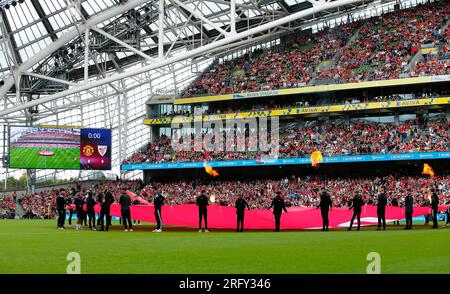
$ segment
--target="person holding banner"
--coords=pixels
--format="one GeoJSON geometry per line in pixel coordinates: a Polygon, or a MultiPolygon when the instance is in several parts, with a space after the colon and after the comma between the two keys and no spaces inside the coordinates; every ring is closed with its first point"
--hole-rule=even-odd
{"type": "Polygon", "coordinates": [[[273,206],[273,212],[275,220],[275,232],[279,232],[280,230],[280,221],[283,209],[287,214],[287,212],[284,200],[281,197],[281,192],[277,190],[276,195],[273,199],[269,208],[267,209],[271,209],[273,206]]]}
{"type": "Polygon", "coordinates": [[[323,227],[321,231],[328,231],[329,229],[329,218],[328,216],[329,212],[332,208],[332,201],[329,195],[325,190],[321,194],[320,198],[320,202],[318,206],[316,207],[319,208],[320,206],[323,225],[323,227]]]}
{"type": "Polygon", "coordinates": [[[163,203],[164,205],[165,198],[158,192],[156,192],[154,198],[154,212],[155,218],[157,222],[157,228],[152,232],[162,232],[162,221],[161,210],[163,203]]]}
{"type": "Polygon", "coordinates": [[[387,202],[387,197],[385,193],[384,192],[384,188],[380,187],[377,202],[377,210],[378,224],[377,231],[384,230],[385,230],[386,226],[386,221],[385,214],[387,202]],[[383,227],[381,230],[381,223],[383,227]]]}
{"type": "Polygon", "coordinates": [[[361,197],[357,191],[356,194],[354,198],[353,198],[351,202],[351,206],[349,208],[350,211],[353,207],[353,215],[350,224],[350,228],[349,226],[348,231],[352,231],[351,230],[356,216],[358,224],[357,231],[361,230],[360,229],[360,225],[361,209],[364,204],[364,203],[361,197]]]}
{"type": "Polygon", "coordinates": [[[237,216],[237,227],[236,232],[243,232],[244,224],[244,220],[245,208],[249,209],[250,211],[250,208],[247,202],[242,196],[243,195],[239,195],[235,203],[235,205],[237,216]]]}
{"type": "Polygon", "coordinates": [[[196,198],[196,205],[198,206],[199,212],[199,232],[202,232],[202,217],[204,220],[204,225],[205,229],[204,232],[210,232],[208,231],[207,222],[207,208],[209,204],[208,202],[208,198],[205,194],[205,190],[202,190],[201,194],[196,198]]]}
{"type": "Polygon", "coordinates": [[[413,206],[413,198],[409,193],[405,198],[405,205],[404,203],[405,209],[405,215],[406,225],[405,230],[411,230],[412,228],[412,224],[413,206]]]}

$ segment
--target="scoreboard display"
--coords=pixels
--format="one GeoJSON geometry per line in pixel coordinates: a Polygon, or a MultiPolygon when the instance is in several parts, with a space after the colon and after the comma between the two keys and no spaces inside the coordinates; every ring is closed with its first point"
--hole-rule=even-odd
{"type": "Polygon", "coordinates": [[[9,131],[9,168],[37,169],[71,169],[94,170],[111,170],[111,129],[87,129],[65,128],[51,128],[35,126],[31,127],[10,126],[9,131]]]}
{"type": "Polygon", "coordinates": [[[111,130],[107,129],[81,129],[80,136],[81,137],[80,144],[80,163],[81,169],[106,170],[111,170],[111,130]]]}

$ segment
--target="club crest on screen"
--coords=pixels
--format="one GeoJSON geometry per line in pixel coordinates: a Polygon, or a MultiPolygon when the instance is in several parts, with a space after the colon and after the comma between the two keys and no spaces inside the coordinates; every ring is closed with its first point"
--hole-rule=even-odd
{"type": "Polygon", "coordinates": [[[82,151],[85,156],[92,156],[94,152],[94,148],[92,146],[88,145],[87,145],[83,147],[82,151]]]}
{"type": "Polygon", "coordinates": [[[98,150],[99,154],[103,157],[106,154],[108,146],[104,145],[98,145],[98,150]]]}

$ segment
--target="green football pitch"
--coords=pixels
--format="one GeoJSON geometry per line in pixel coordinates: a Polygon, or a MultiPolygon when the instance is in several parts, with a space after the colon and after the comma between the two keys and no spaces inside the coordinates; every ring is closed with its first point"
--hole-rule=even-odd
{"type": "Polygon", "coordinates": [[[13,148],[10,148],[10,168],[32,168],[55,169],[55,168],[62,169],[80,169],[80,150],[77,148],[48,148],[40,147],[42,148],[30,147],[17,147],[13,148]],[[44,150],[49,150],[54,152],[54,155],[50,156],[42,156],[37,153],[44,150]]]}
{"type": "Polygon", "coordinates": [[[380,257],[381,273],[450,273],[450,227],[442,228],[442,222],[438,230],[432,230],[429,226],[417,225],[410,231],[404,231],[402,226],[389,226],[387,231],[374,231],[374,227],[368,227],[360,231],[347,232],[342,230],[326,232],[315,231],[253,232],[236,233],[229,231],[213,231],[208,233],[172,228],[162,233],[152,233],[150,224],[135,226],[135,232],[124,232],[116,222],[110,232],[77,231],[72,228],[56,230],[56,220],[0,220],[0,273],[65,273],[68,266],[67,256],[71,251],[80,254],[80,268],[82,273],[233,273],[365,273],[370,261],[366,259],[370,252],[377,252],[380,257]]]}

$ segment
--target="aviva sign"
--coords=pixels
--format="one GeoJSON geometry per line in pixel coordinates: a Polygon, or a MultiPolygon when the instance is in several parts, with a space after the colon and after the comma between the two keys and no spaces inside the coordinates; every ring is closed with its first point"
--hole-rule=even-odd
{"type": "MultiPolygon", "coordinates": [[[[203,121],[214,121],[231,119],[255,117],[280,116],[302,115],[320,113],[344,112],[357,111],[379,109],[385,109],[434,105],[439,105],[450,104],[450,97],[442,97],[438,98],[433,98],[415,99],[396,101],[374,102],[347,104],[309,107],[293,107],[289,108],[272,110],[243,112],[226,114],[212,115],[203,115],[203,121]]],[[[175,117],[149,118],[144,120],[144,124],[149,125],[156,125],[176,123],[180,123],[193,122],[193,116],[183,117],[175,117]]]]}

